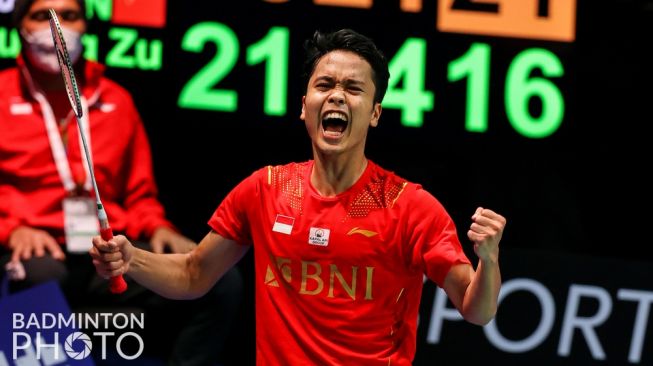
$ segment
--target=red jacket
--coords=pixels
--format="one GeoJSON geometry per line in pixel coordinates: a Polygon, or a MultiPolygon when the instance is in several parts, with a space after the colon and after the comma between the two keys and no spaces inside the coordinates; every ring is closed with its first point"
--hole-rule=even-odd
{"type": "MultiPolygon", "coordinates": [[[[132,239],[149,238],[158,226],[173,227],[164,217],[164,209],[157,199],[157,190],[153,175],[150,147],[142,122],[130,94],[122,87],[103,76],[104,67],[94,62],[86,62],[84,84],[81,91],[89,103],[90,139],[95,174],[101,198],[114,231],[123,232],[132,239]]],[[[6,246],[11,233],[19,224],[47,230],[61,242],[63,237],[63,223],[62,200],[66,195],[60,176],[56,168],[39,103],[29,93],[20,69],[25,63],[19,57],[17,66],[0,72],[0,245],[6,246]]],[[[73,116],[67,125],[68,139],[67,153],[71,171],[76,181],[86,180],[78,135],[78,127],[73,116]]]]}

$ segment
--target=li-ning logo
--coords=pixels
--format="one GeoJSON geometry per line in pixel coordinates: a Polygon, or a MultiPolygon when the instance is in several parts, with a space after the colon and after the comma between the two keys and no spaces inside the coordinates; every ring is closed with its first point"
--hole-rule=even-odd
{"type": "Polygon", "coordinates": [[[311,227],[309,232],[309,236],[308,243],[313,245],[322,246],[327,246],[328,244],[330,234],[330,230],[322,228],[311,227]]]}
{"type": "Polygon", "coordinates": [[[360,234],[365,236],[369,238],[370,237],[372,237],[378,234],[378,233],[373,231],[362,229],[357,228],[359,227],[354,227],[346,234],[349,236],[350,236],[354,234],[360,234]]]}

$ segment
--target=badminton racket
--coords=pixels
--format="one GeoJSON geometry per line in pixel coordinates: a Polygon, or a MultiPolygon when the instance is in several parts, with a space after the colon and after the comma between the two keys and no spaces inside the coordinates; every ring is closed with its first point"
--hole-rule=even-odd
{"type": "MultiPolygon", "coordinates": [[[[83,129],[81,120],[83,113],[80,94],[72,65],[67,49],[61,26],[59,22],[58,17],[54,9],[49,9],[49,22],[56,52],[68,98],[76,118],[91,179],[96,199],[98,218],[100,226],[100,234],[103,239],[107,241],[113,238],[113,233],[108,221],[108,217],[101,201],[99,192],[94,174],[93,166],[85,135],[83,129]]],[[[127,285],[122,275],[110,277],[110,291],[115,294],[123,293],[127,288],[127,285]]]]}

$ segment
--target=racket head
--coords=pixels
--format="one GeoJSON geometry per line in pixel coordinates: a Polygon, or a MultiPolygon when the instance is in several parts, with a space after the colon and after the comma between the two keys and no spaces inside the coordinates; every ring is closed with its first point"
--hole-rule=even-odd
{"type": "Polygon", "coordinates": [[[60,68],[69,100],[72,108],[77,117],[81,118],[83,114],[79,89],[77,84],[73,67],[67,49],[63,32],[56,13],[55,9],[49,9],[49,23],[60,68]]]}

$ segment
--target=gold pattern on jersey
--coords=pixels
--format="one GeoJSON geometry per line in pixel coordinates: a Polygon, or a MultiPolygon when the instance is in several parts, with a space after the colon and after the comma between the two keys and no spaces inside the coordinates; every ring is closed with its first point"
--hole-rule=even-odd
{"type": "Polygon", "coordinates": [[[404,288],[402,288],[399,293],[397,297],[396,302],[399,302],[399,300],[401,297],[404,291],[404,288]]]}
{"type": "MultiPolygon", "coordinates": [[[[373,177],[348,204],[347,214],[343,219],[358,217],[366,217],[372,210],[386,208],[392,208],[399,197],[407,185],[407,181],[393,174],[377,177],[373,177]]],[[[292,163],[285,165],[267,167],[268,174],[267,179],[267,183],[280,191],[283,197],[285,197],[290,207],[299,211],[300,216],[303,212],[302,201],[305,195],[304,191],[305,185],[304,180],[307,174],[306,170],[312,165],[308,164],[292,163]]]]}
{"type": "Polygon", "coordinates": [[[304,194],[304,180],[306,165],[300,164],[287,164],[289,165],[275,166],[268,166],[268,184],[278,189],[287,200],[289,205],[294,209],[299,210],[300,216],[302,213],[302,201],[304,194]]]}
{"type": "Polygon", "coordinates": [[[381,179],[374,179],[352,200],[347,213],[347,217],[366,217],[372,210],[384,208],[392,208],[408,183],[405,181],[400,181],[388,178],[397,176],[386,176],[381,179]]]}

